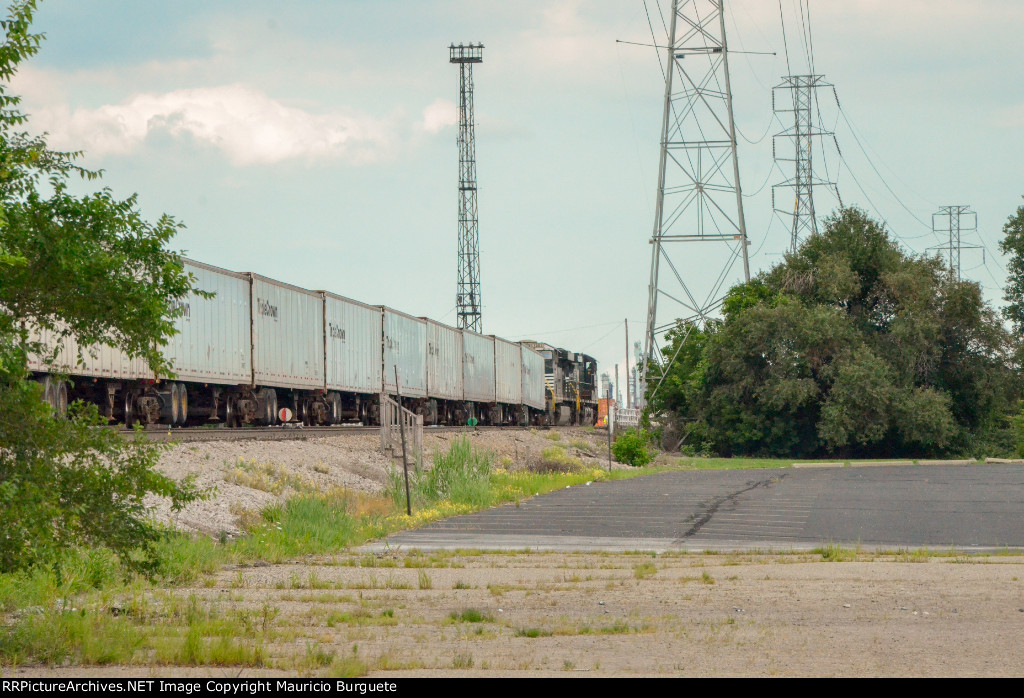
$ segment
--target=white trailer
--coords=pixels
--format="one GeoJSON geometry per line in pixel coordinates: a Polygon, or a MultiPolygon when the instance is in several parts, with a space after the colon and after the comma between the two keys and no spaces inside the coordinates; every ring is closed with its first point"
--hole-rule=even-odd
{"type": "Polygon", "coordinates": [[[427,319],[427,392],[429,397],[437,400],[460,401],[464,399],[464,381],[462,365],[463,353],[463,344],[462,335],[458,329],[427,319]]]}
{"type": "Polygon", "coordinates": [[[323,332],[323,319],[324,307],[322,297],[318,293],[250,273],[251,286],[252,342],[253,384],[272,388],[325,389],[325,370],[323,332]]]}
{"type": "Polygon", "coordinates": [[[495,380],[496,402],[508,405],[519,405],[522,401],[522,354],[520,345],[494,336],[495,356],[495,380]]]}
{"type": "Polygon", "coordinates": [[[463,364],[465,399],[472,402],[489,403],[495,402],[494,345],[493,337],[480,335],[467,330],[462,330],[464,359],[463,364]]]}
{"type": "Polygon", "coordinates": [[[397,368],[402,398],[422,398],[427,396],[427,369],[426,365],[427,327],[426,321],[389,308],[383,307],[383,375],[384,391],[392,396],[397,394],[395,369],[397,368]]]}

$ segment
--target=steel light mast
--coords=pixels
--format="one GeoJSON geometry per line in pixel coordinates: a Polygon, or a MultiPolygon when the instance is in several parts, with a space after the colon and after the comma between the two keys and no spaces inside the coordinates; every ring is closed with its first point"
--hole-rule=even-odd
{"type": "Polygon", "coordinates": [[[460,74],[459,127],[458,134],[459,164],[459,231],[457,289],[458,328],[482,333],[482,315],[477,196],[477,178],[475,154],[473,64],[482,62],[483,44],[453,45],[449,45],[450,63],[459,64],[460,74]]]}

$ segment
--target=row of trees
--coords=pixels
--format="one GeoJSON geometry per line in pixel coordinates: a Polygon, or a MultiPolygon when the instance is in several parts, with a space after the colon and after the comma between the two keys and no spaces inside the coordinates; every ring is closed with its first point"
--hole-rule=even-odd
{"type": "MultiPolygon", "coordinates": [[[[721,320],[702,326],[682,323],[669,333],[663,352],[669,368],[664,376],[653,370],[647,399],[652,411],[666,413],[687,444],[715,453],[805,457],[828,456],[930,455],[1012,449],[1008,416],[1017,413],[1020,388],[1018,342],[1005,328],[996,312],[983,301],[979,284],[954,278],[937,257],[907,255],[880,224],[856,208],[845,208],[828,218],[823,232],[808,239],[778,265],[728,292],[721,320]]],[[[1024,319],[1024,206],[1008,223],[1002,249],[1011,256],[1006,315],[1019,337],[1024,319]]]]}

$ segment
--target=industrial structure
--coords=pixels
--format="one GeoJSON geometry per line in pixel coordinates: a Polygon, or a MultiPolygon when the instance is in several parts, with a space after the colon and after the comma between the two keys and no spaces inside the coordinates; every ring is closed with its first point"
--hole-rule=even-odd
{"type": "Polygon", "coordinates": [[[825,179],[815,172],[812,157],[814,140],[829,136],[834,139],[834,134],[815,125],[813,113],[816,105],[816,90],[823,87],[834,88],[833,84],[825,82],[822,75],[788,75],[772,91],[773,112],[777,115],[792,114],[793,125],[773,137],[773,157],[777,163],[793,163],[793,176],[773,186],[772,191],[772,205],[775,212],[783,216],[791,217],[790,231],[791,235],[790,250],[795,251],[802,239],[817,233],[817,221],[813,197],[814,187],[825,186],[833,192],[841,208],[842,204],[836,183],[825,179]],[[793,192],[793,208],[779,208],[776,202],[776,190],[780,188],[791,188],[793,192]],[[784,144],[780,150],[778,143],[780,138],[784,144]]]}
{"type": "Polygon", "coordinates": [[[726,291],[736,280],[732,275],[735,262],[742,258],[742,280],[749,280],[748,240],[743,212],[723,7],[724,0],[673,0],[668,35],[663,66],[665,89],[655,217],[653,226],[648,308],[640,395],[644,395],[652,364],[661,364],[659,339],[680,320],[703,326],[722,304],[726,291]],[[717,267],[720,271],[707,287],[698,288],[693,276],[712,274],[717,267]],[[702,243],[699,255],[693,248],[693,243],[702,243]]]}
{"type": "Polygon", "coordinates": [[[473,64],[482,63],[483,43],[456,46],[453,42],[449,47],[450,63],[459,64],[460,74],[459,125],[458,132],[459,168],[458,249],[457,294],[457,328],[482,333],[482,315],[477,192],[477,179],[475,151],[473,64]]]}
{"type": "Polygon", "coordinates": [[[932,231],[937,235],[948,234],[948,245],[938,247],[946,251],[949,270],[951,280],[956,281],[960,280],[961,266],[961,249],[978,249],[977,245],[963,245],[962,240],[962,233],[977,233],[977,212],[970,211],[970,207],[965,205],[942,206],[938,212],[932,215],[932,231]]]}

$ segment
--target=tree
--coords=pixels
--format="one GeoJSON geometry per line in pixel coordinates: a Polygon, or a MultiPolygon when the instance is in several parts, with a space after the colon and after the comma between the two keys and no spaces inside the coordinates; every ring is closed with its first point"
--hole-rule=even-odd
{"type": "Polygon", "coordinates": [[[730,290],[723,307],[724,318],[701,344],[696,342],[681,365],[669,368],[668,394],[658,397],[658,405],[678,410],[723,453],[808,457],[841,454],[855,456],[940,453],[969,450],[993,433],[1007,430],[1005,417],[1017,394],[1017,379],[1010,367],[1010,340],[993,310],[983,302],[978,284],[952,280],[938,258],[907,256],[885,230],[860,210],[842,209],[827,220],[823,233],[811,237],[774,268],[730,290]]]}
{"type": "Polygon", "coordinates": [[[27,379],[27,355],[53,356],[65,338],[74,335],[83,346],[101,342],[145,358],[156,372],[170,373],[157,347],[174,333],[172,303],[188,295],[192,284],[178,255],[166,248],[180,224],[166,215],[152,225],[140,217],[134,196],[119,201],[107,188],[81,197],[69,193],[72,176],[94,181],[101,175],[75,164],[80,154],[49,150],[44,137],[23,131],[27,118],[19,109],[20,99],[9,92],[9,83],[22,62],[37,52],[43,36],[29,32],[37,1],[18,0],[0,25],[5,35],[0,50],[0,532],[0,572],[56,560],[62,551],[73,545],[107,546],[132,568],[152,568],[152,548],[163,532],[147,518],[143,498],[149,494],[169,497],[176,508],[199,496],[190,483],[178,484],[153,470],[161,448],[141,438],[125,439],[112,431],[92,428],[105,422],[92,405],[73,404],[68,419],[57,419],[42,402],[38,384],[27,379]],[[43,329],[55,335],[57,346],[45,346],[35,339],[43,329]]]}
{"type": "Polygon", "coordinates": [[[1015,332],[1019,339],[1024,333],[1024,206],[1019,206],[1014,215],[1009,217],[1003,228],[1004,237],[1000,244],[1000,248],[1003,253],[1009,255],[1008,270],[1008,281],[1004,293],[1004,300],[1008,303],[1003,309],[1003,316],[1012,323],[1015,332]]]}

